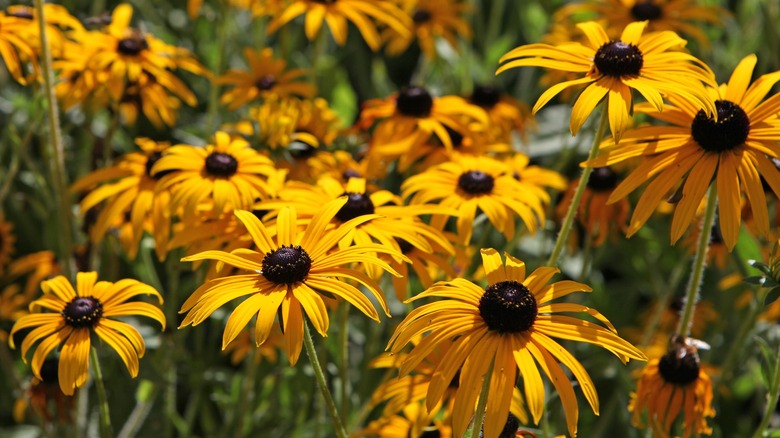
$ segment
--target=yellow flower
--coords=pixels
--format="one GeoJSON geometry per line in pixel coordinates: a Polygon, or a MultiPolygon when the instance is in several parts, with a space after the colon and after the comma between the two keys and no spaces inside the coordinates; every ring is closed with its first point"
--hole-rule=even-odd
{"type": "Polygon", "coordinates": [[[702,84],[714,85],[713,75],[709,68],[690,54],[680,51],[687,42],[671,31],[642,34],[648,22],[631,23],[627,26],[618,40],[611,40],[601,26],[593,21],[576,25],[587,36],[587,44],[566,43],[555,46],[544,44],[532,44],[515,48],[501,58],[502,65],[497,74],[512,68],[527,66],[537,66],[581,74],[580,78],[559,83],[547,89],[537,101],[533,108],[534,114],[555,96],[566,88],[585,86],[574,105],[570,121],[570,131],[576,135],[594,108],[606,97],[610,128],[616,143],[632,121],[633,102],[632,90],[636,90],[660,112],[663,108],[663,98],[672,95],[681,95],[695,102],[700,102],[710,115],[715,113],[714,105],[702,84]]]}
{"type": "MultiPolygon", "coordinates": [[[[614,232],[617,228],[623,232],[627,230],[627,221],[630,207],[627,199],[617,203],[608,204],[608,200],[618,182],[618,174],[608,167],[601,167],[594,170],[590,177],[577,209],[577,220],[584,228],[584,232],[593,238],[592,246],[600,246],[604,244],[610,234],[614,236],[614,232]]],[[[572,200],[579,181],[573,181],[556,208],[556,216],[561,220],[565,217],[572,200]]]]}
{"type": "Polygon", "coordinates": [[[709,90],[717,109],[717,122],[698,103],[675,97],[670,99],[671,105],[661,113],[645,106],[642,111],[668,125],[641,127],[627,132],[624,140],[619,145],[607,140],[601,147],[602,155],[587,163],[588,167],[610,165],[635,157],[641,157],[645,160],[619,184],[610,197],[610,202],[616,202],[650,180],[632,215],[628,235],[636,233],[653,213],[657,205],[675,190],[681,190],[681,199],[677,202],[672,222],[671,241],[676,242],[694,220],[696,211],[712,181],[717,187],[720,230],[729,252],[734,247],[739,233],[741,208],[741,191],[746,192],[758,233],[766,236],[770,231],[766,197],[761,182],[762,176],[775,194],[780,194],[780,173],[771,160],[780,156],[777,142],[780,138],[780,123],[776,115],[780,109],[780,93],[761,103],[774,84],[780,81],[780,72],[765,75],[750,83],[751,76],[757,60],[756,55],[749,55],[742,60],[733,72],[728,84],[709,90]]]}
{"type": "Polygon", "coordinates": [[[231,139],[229,135],[223,132],[217,132],[214,139],[216,144],[199,147],[183,144],[171,146],[152,168],[152,175],[166,173],[159,181],[158,190],[171,190],[171,206],[173,213],[183,206],[183,216],[195,216],[199,205],[204,203],[213,216],[217,217],[236,209],[246,209],[251,207],[256,199],[269,196],[271,189],[266,180],[277,172],[270,159],[251,148],[245,140],[238,138],[231,139]]]}
{"type": "Polygon", "coordinates": [[[438,403],[459,369],[460,377],[452,415],[454,436],[462,436],[473,415],[484,377],[492,363],[493,371],[490,379],[484,430],[484,438],[497,438],[507,419],[518,370],[523,383],[527,407],[535,423],[539,422],[544,409],[545,390],[537,364],[552,382],[563,404],[569,432],[572,436],[576,436],[578,412],[577,403],[572,385],[558,362],[565,364],[577,380],[594,412],[598,413],[598,400],[594,385],[584,368],[567,350],[552,338],[557,338],[594,344],[609,350],[625,362],[629,359],[646,359],[641,352],[618,336],[609,321],[597,311],[579,304],[549,302],[574,292],[591,290],[586,285],[570,281],[547,284],[559,269],[542,266],[526,277],[525,263],[506,254],[506,263],[495,249],[481,249],[481,255],[489,286],[484,289],[462,278],[439,283],[407,301],[439,296],[447,299],[421,306],[408,315],[395,331],[388,345],[391,353],[397,353],[415,337],[423,333],[429,333],[409,354],[401,367],[401,375],[410,372],[438,345],[453,344],[435,371],[427,393],[426,402],[429,409],[438,403]],[[587,321],[556,313],[587,313],[610,328],[587,321]]]}
{"type": "Polygon", "coordinates": [[[399,93],[386,99],[377,99],[366,102],[360,116],[360,126],[367,130],[379,121],[373,132],[369,151],[370,155],[380,159],[394,159],[405,154],[435,137],[450,151],[454,147],[447,127],[456,132],[466,132],[468,121],[475,122],[485,126],[490,122],[484,110],[457,96],[434,97],[425,88],[414,86],[402,88],[399,93]]]}
{"type": "MultiPolygon", "coordinates": [[[[57,94],[63,101],[63,106],[67,109],[86,100],[90,107],[120,106],[124,103],[141,100],[140,104],[136,103],[136,109],[142,110],[147,117],[155,123],[172,121],[179,99],[193,107],[197,102],[195,95],[173,72],[181,68],[197,75],[208,76],[208,72],[188,50],[166,44],[152,35],[130,27],[133,11],[129,4],[121,4],[113,11],[111,23],[102,31],[77,32],[73,34],[78,50],[64,50],[62,59],[54,61],[54,66],[64,80],[57,85],[57,94]],[[151,88],[148,92],[142,92],[138,89],[151,88]],[[156,107],[165,106],[164,111],[156,107]]],[[[132,117],[132,113],[124,109],[125,115],[132,117]]],[[[126,120],[129,124],[134,120],[126,120]]]]}
{"type": "MultiPolygon", "coordinates": [[[[443,207],[458,210],[460,214],[457,219],[457,237],[462,244],[471,241],[474,221],[478,208],[484,213],[493,225],[509,239],[514,236],[516,216],[520,217],[531,234],[535,233],[538,226],[545,218],[544,205],[550,202],[549,196],[543,188],[532,184],[527,184],[513,177],[512,170],[507,164],[491,158],[478,156],[474,157],[456,154],[452,160],[430,169],[423,173],[411,176],[402,184],[403,198],[411,197],[411,204],[429,204],[437,201],[443,207]]],[[[437,216],[431,221],[434,226],[442,225],[447,217],[437,216]]]]}
{"type": "Polygon", "coordinates": [[[37,54],[30,44],[31,38],[31,33],[29,23],[29,19],[16,17],[12,14],[4,12],[0,12],[0,56],[3,60],[8,71],[15,80],[23,85],[28,83],[34,77],[38,70],[37,61],[37,54]],[[26,63],[30,63],[33,72],[28,74],[24,72],[24,68],[26,63]]]}
{"type": "Polygon", "coordinates": [[[170,232],[170,194],[164,190],[157,190],[157,182],[164,174],[158,173],[153,176],[150,171],[168,147],[168,143],[158,143],[145,138],[140,138],[135,141],[141,151],[125,154],[114,166],[94,171],[75,182],[69,190],[76,192],[91,190],[80,202],[80,209],[82,216],[99,204],[105,203],[98,215],[96,221],[90,230],[90,238],[95,243],[100,242],[111,227],[119,223],[128,222],[132,225],[129,244],[126,248],[130,260],[136,257],[144,231],[149,231],[155,239],[155,249],[159,258],[164,259],[170,232]]]}
{"type": "Polygon", "coordinates": [[[244,55],[249,65],[250,72],[236,69],[230,69],[222,76],[216,79],[217,84],[230,85],[234,87],[222,95],[220,101],[224,105],[228,105],[228,109],[234,110],[255,99],[271,96],[282,98],[294,97],[311,98],[316,94],[316,86],[299,80],[307,75],[306,70],[300,69],[286,70],[287,61],[273,57],[273,48],[267,48],[256,50],[245,48],[244,55]]]}
{"type": "Polygon", "coordinates": [[[75,388],[85,385],[88,373],[88,361],[91,344],[91,335],[94,334],[116,351],[133,377],[138,376],[139,360],[145,353],[144,341],[138,330],[131,325],[111,318],[125,316],[145,316],[160,322],[165,329],[165,317],[159,307],[145,302],[127,302],[127,300],[142,294],[156,296],[162,305],[162,297],[154,288],[132,279],[124,279],[114,283],[97,280],[97,272],[81,272],[77,274],[76,290],[63,275],[41,283],[44,295],[30,304],[30,314],[21,317],[13,326],[9,338],[10,347],[15,348],[14,334],[21,330],[36,327],[25,336],[21,346],[22,359],[27,363],[27,353],[33,345],[40,341],[32,357],[31,368],[36,378],[41,379],[41,368],[45,359],[53,349],[61,345],[59,360],[58,377],[61,390],[65,395],[73,395],[75,388]]]}
{"type": "Polygon", "coordinates": [[[642,21],[648,21],[648,31],[673,31],[694,38],[697,42],[705,47],[709,45],[708,38],[701,23],[719,24],[723,16],[728,14],[727,10],[714,5],[704,5],[694,0],[598,0],[566,4],[554,14],[556,19],[568,19],[578,16],[586,15],[591,19],[605,22],[608,29],[608,34],[618,36],[621,29],[633,22],[642,21]]]}
{"type": "Polygon", "coordinates": [[[487,112],[490,122],[487,131],[487,140],[493,142],[512,143],[512,133],[518,133],[524,141],[527,128],[534,126],[530,110],[524,103],[512,98],[493,85],[476,85],[473,90],[468,100],[472,104],[477,105],[487,112]]]}
{"type": "Polygon", "coordinates": [[[377,420],[373,421],[363,429],[356,432],[350,436],[354,438],[365,436],[369,436],[379,438],[424,438],[430,436],[434,436],[438,438],[452,438],[452,428],[446,424],[440,419],[436,419],[428,413],[422,403],[415,403],[406,405],[401,412],[386,415],[377,420]]]}
{"type": "Polygon", "coordinates": [[[391,56],[398,56],[408,49],[413,42],[417,41],[423,53],[430,59],[436,58],[436,39],[441,37],[447,41],[451,47],[457,49],[458,45],[458,37],[467,39],[472,37],[471,26],[462,16],[471,9],[468,5],[458,0],[398,0],[402,8],[412,19],[411,32],[400,33],[392,27],[386,27],[381,36],[387,41],[386,52],[391,56]]]}
{"type": "Polygon", "coordinates": [[[354,263],[372,264],[397,275],[387,264],[371,254],[394,252],[380,245],[362,244],[332,251],[339,241],[361,223],[373,219],[376,215],[366,215],[344,223],[331,232],[325,228],[347,201],[346,197],[327,202],[312,219],[302,234],[298,229],[297,215],[294,208],[288,207],[280,210],[276,224],[276,238],[272,239],[267,228],[251,212],[238,210],[234,213],[246,227],[258,250],[240,249],[230,252],[208,251],[184,258],[183,261],[216,260],[249,272],[213,279],[203,284],[183,303],[180,313],[187,313],[180,327],[200,324],[221,306],[237,298],[248,297],[230,314],[223,336],[223,350],[256,315],[255,340],[258,346],[264,344],[270,335],[275,318],[279,313],[279,325],[285,337],[285,347],[291,366],[296,363],[301,352],[303,337],[304,312],[316,330],[323,336],[327,335],[329,319],[325,302],[337,297],[345,300],[378,322],[378,313],[369,299],[358,289],[345,281],[355,281],[367,288],[387,313],[386,302],[379,286],[370,278],[358,271],[344,267],[354,263]]]}
{"type": "Polygon", "coordinates": [[[367,44],[373,51],[377,51],[381,44],[381,38],[371,18],[405,36],[409,34],[409,18],[391,0],[293,0],[288,6],[275,14],[273,21],[269,25],[268,30],[271,34],[300,15],[305,15],[305,34],[310,41],[315,39],[322,26],[323,22],[327,22],[336,43],[343,46],[346,42],[349,20],[357,27],[367,44]]]}
{"type": "Polygon", "coordinates": [[[716,416],[712,404],[712,382],[706,372],[702,369],[696,348],[681,342],[661,357],[650,360],[645,367],[637,384],[636,393],[632,394],[629,410],[633,412],[632,421],[636,427],[650,427],[657,436],[668,438],[671,434],[672,427],[678,418],[682,418],[684,438],[703,434],[710,435],[713,431],[707,424],[707,419],[716,416]],[[643,421],[643,415],[646,411],[648,420],[643,421]]]}

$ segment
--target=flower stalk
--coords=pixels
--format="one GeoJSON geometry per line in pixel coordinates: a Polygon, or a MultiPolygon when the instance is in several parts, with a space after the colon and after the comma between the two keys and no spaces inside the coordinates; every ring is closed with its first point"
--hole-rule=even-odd
{"type": "Polygon", "coordinates": [[[100,434],[101,438],[109,438],[113,437],[108,400],[101,367],[96,349],[93,346],[90,350],[90,356],[91,364],[93,368],[94,378],[97,390],[100,416],[100,434]]]}
{"type": "Polygon", "coordinates": [[[54,93],[54,82],[51,53],[48,38],[46,21],[43,0],[35,0],[35,8],[38,21],[41,52],[41,63],[44,94],[47,104],[49,127],[49,138],[47,155],[51,158],[51,183],[59,201],[60,213],[56,219],[61,229],[59,234],[60,242],[60,258],[64,275],[70,279],[74,279],[72,225],[70,196],[68,188],[64,156],[64,150],[60,125],[58,102],[54,93]]]}
{"type": "Polygon", "coordinates": [[[483,427],[489,393],[490,382],[494,366],[494,360],[491,360],[491,363],[483,379],[483,385],[480,394],[476,410],[470,427],[466,432],[465,437],[472,438],[478,438],[483,427]]]}
{"type": "Polygon", "coordinates": [[[699,291],[702,281],[710,239],[710,231],[713,225],[715,217],[715,211],[717,203],[717,186],[711,183],[708,193],[705,212],[701,227],[701,231],[693,263],[691,276],[687,287],[684,305],[677,330],[677,334],[687,337],[690,333],[693,321],[693,316],[695,309],[699,291]]]}
{"type": "MultiPolygon", "coordinates": [[[[593,169],[592,167],[585,167],[582,172],[579,183],[570,204],[555,243],[554,247],[546,266],[556,266],[567,241],[580,203],[593,169]]],[[[596,156],[598,152],[599,146],[606,132],[608,121],[608,109],[606,104],[602,101],[600,119],[587,160],[593,160],[596,156]]]]}
{"type": "Polygon", "coordinates": [[[311,335],[308,323],[304,318],[304,345],[311,364],[320,390],[338,438],[347,438],[347,434],[344,427],[333,397],[328,388],[324,373],[318,359],[316,351],[311,335]]]}

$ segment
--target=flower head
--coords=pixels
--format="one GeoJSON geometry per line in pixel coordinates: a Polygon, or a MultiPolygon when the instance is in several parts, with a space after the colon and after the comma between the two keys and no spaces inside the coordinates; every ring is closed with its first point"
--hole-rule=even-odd
{"type": "Polygon", "coordinates": [[[44,361],[52,350],[61,345],[58,370],[60,389],[67,395],[72,395],[77,387],[83,386],[87,379],[89,354],[91,346],[91,334],[95,334],[118,353],[133,378],[138,374],[139,360],[145,353],[144,341],[138,330],[131,325],[111,318],[125,316],[145,316],[160,322],[164,330],[165,318],[159,307],[145,302],[127,302],[131,298],[141,295],[151,295],[157,297],[161,305],[163,299],[154,288],[132,279],[125,279],[117,282],[97,281],[97,272],[79,272],[77,276],[75,290],[65,276],[59,276],[41,283],[44,295],[30,304],[30,313],[18,319],[12,328],[9,338],[10,347],[15,348],[14,334],[25,329],[36,327],[25,336],[21,346],[22,359],[27,363],[27,352],[40,341],[32,357],[31,368],[36,378],[42,379],[41,370],[44,361]]]}
{"type": "Polygon", "coordinates": [[[223,349],[235,338],[253,317],[257,315],[255,342],[261,346],[269,337],[277,312],[279,315],[279,325],[285,337],[285,347],[290,363],[294,365],[300,354],[303,338],[304,311],[314,328],[325,337],[330,323],[325,302],[338,298],[345,300],[356,307],[369,317],[378,321],[378,315],[374,306],[362,292],[345,280],[355,281],[368,289],[387,313],[385,299],[377,283],[359,271],[344,267],[352,263],[370,264],[395,274],[391,267],[371,254],[395,252],[381,245],[365,244],[334,250],[334,246],[358,225],[377,216],[365,215],[344,223],[334,230],[328,230],[328,224],[348,200],[344,197],[326,203],[311,220],[302,233],[298,229],[297,213],[294,208],[287,207],[280,210],[276,223],[276,239],[272,238],[270,232],[255,215],[248,211],[238,210],[234,213],[246,227],[258,250],[238,249],[231,252],[207,251],[182,259],[186,261],[216,260],[248,272],[214,279],[203,284],[183,304],[180,312],[187,314],[181,326],[197,325],[206,320],[216,309],[237,298],[248,297],[233,312],[229,318],[223,336],[223,349]]]}
{"type": "Polygon", "coordinates": [[[663,98],[672,95],[682,95],[692,101],[701,103],[707,114],[715,114],[714,105],[702,84],[714,85],[713,74],[706,65],[691,55],[680,50],[687,42],[671,31],[642,34],[648,22],[631,23],[624,29],[620,38],[616,40],[610,39],[602,26],[592,21],[576,25],[587,37],[587,43],[565,43],[554,46],[545,44],[532,44],[515,48],[501,58],[502,66],[498,69],[498,73],[517,67],[536,66],[580,74],[584,76],[551,86],[536,102],[533,111],[537,111],[559,93],[569,87],[585,87],[575,102],[570,119],[570,128],[573,135],[577,133],[597,104],[605,98],[611,132],[616,143],[631,123],[633,107],[632,90],[636,90],[660,112],[663,108],[663,98]]]}
{"type": "Polygon", "coordinates": [[[641,352],[616,335],[614,328],[600,312],[578,304],[549,302],[574,292],[591,290],[586,285],[570,281],[547,284],[558,269],[544,266],[527,276],[524,263],[506,254],[505,263],[495,249],[481,249],[488,285],[485,289],[462,278],[439,283],[408,301],[441,296],[444,300],[424,305],[411,312],[397,328],[388,345],[391,352],[397,353],[418,334],[429,333],[411,352],[401,366],[401,374],[408,373],[430,354],[435,346],[452,344],[434,373],[427,394],[426,402],[429,409],[438,403],[456,373],[461,372],[453,410],[453,428],[456,437],[462,435],[473,414],[484,376],[493,363],[485,423],[485,438],[498,438],[508,416],[514,383],[518,375],[523,379],[527,408],[537,424],[544,409],[544,388],[537,364],[552,382],[563,403],[570,435],[576,435],[578,411],[573,387],[559,364],[564,363],[574,375],[594,411],[598,413],[598,400],[593,383],[582,365],[561,345],[554,338],[590,343],[603,347],[624,360],[645,358],[641,352]],[[593,323],[557,313],[588,313],[609,328],[593,323]]]}
{"type": "Polygon", "coordinates": [[[616,202],[650,180],[631,217],[628,235],[636,233],[653,213],[657,205],[675,191],[679,191],[672,223],[671,241],[676,242],[694,220],[695,214],[711,183],[716,184],[718,194],[720,229],[729,251],[734,247],[739,233],[741,208],[741,192],[746,192],[757,230],[766,237],[770,231],[766,197],[762,185],[761,176],[775,194],[780,194],[780,173],[771,159],[780,157],[777,142],[780,138],[780,122],[776,115],[780,109],[780,93],[762,101],[774,84],[780,81],[780,72],[763,75],[751,84],[751,76],[757,60],[756,55],[749,55],[742,60],[734,71],[728,83],[710,91],[717,110],[717,119],[708,115],[706,107],[679,97],[670,97],[671,105],[661,112],[646,106],[639,107],[641,111],[669,125],[642,127],[628,131],[620,145],[608,140],[602,146],[603,154],[586,164],[590,166],[612,165],[634,157],[645,159],[612,192],[609,202],[616,202]]]}
{"type": "Polygon", "coordinates": [[[636,427],[647,427],[647,423],[659,436],[668,437],[676,420],[682,416],[683,434],[684,438],[701,434],[711,434],[712,430],[707,424],[707,417],[714,417],[715,412],[711,405],[713,397],[711,380],[702,367],[696,348],[683,341],[675,345],[662,356],[649,361],[643,371],[637,385],[637,392],[633,394],[629,408],[633,413],[632,421],[636,427]],[[646,411],[648,420],[643,422],[643,415],[646,411]]]}

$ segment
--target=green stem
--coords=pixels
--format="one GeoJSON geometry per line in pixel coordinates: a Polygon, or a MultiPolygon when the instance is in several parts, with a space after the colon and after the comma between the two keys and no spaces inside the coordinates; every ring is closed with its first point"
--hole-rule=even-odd
{"type": "Polygon", "coordinates": [[[245,419],[248,407],[252,404],[256,373],[258,366],[255,362],[255,358],[257,353],[258,348],[251,348],[249,353],[245,359],[245,372],[246,376],[243,380],[239,396],[235,421],[234,437],[239,438],[245,436],[244,430],[245,428],[245,419]]]}
{"type": "Polygon", "coordinates": [[[315,375],[323,399],[327,408],[337,436],[340,438],[346,438],[347,434],[345,430],[335,403],[333,398],[327,386],[325,376],[319,362],[308,324],[304,318],[304,345],[315,375]]]}
{"type": "Polygon", "coordinates": [[[767,397],[767,403],[762,420],[756,431],[753,435],[753,438],[763,438],[765,429],[768,425],[770,420],[773,416],[779,395],[780,395],[780,347],[779,345],[774,366],[772,378],[770,385],[770,391],[767,397]]]}
{"type": "Polygon", "coordinates": [[[705,213],[701,228],[701,231],[693,263],[691,276],[687,288],[685,301],[679,324],[677,328],[677,333],[685,337],[689,335],[693,321],[693,317],[706,263],[706,258],[710,240],[711,230],[715,217],[715,212],[717,201],[717,185],[711,184],[708,194],[705,213]]]}
{"type": "Polygon", "coordinates": [[[488,48],[495,44],[495,40],[500,31],[501,26],[504,16],[506,1],[504,0],[492,0],[490,13],[487,31],[487,36],[485,40],[485,46],[488,48]]]}
{"type": "MultiPolygon", "coordinates": [[[[224,67],[225,53],[226,44],[228,27],[226,24],[229,18],[230,10],[230,5],[226,0],[222,5],[220,12],[217,19],[216,30],[217,48],[214,63],[212,67],[212,71],[215,77],[221,75],[224,67]]],[[[217,84],[215,79],[212,79],[210,84],[208,105],[207,110],[206,127],[209,137],[212,132],[218,128],[217,120],[220,101],[219,96],[221,86],[217,84]]]]}
{"type": "Polygon", "coordinates": [[[137,398],[136,405],[117,436],[117,438],[128,438],[135,437],[147,418],[159,393],[159,386],[155,382],[141,382],[141,385],[146,385],[144,394],[137,398]]]}
{"type": "Polygon", "coordinates": [[[343,302],[341,306],[339,317],[339,337],[338,341],[339,355],[339,377],[340,383],[339,390],[341,419],[343,424],[347,424],[347,420],[346,415],[349,410],[348,382],[349,378],[349,353],[348,349],[349,339],[349,311],[350,307],[347,302],[343,302]]]}
{"type": "Polygon", "coordinates": [[[90,357],[92,364],[95,382],[97,390],[100,416],[100,434],[101,438],[109,438],[113,437],[108,400],[98,356],[97,351],[93,346],[90,350],[90,357]]]}
{"type": "Polygon", "coordinates": [[[60,241],[60,257],[63,273],[73,281],[75,268],[73,258],[72,243],[72,225],[70,196],[68,188],[64,156],[64,150],[60,127],[58,103],[54,91],[54,79],[52,65],[52,57],[49,45],[45,15],[43,4],[45,0],[35,0],[36,14],[38,18],[41,53],[41,63],[43,82],[48,113],[50,141],[46,144],[49,148],[49,155],[52,159],[51,167],[52,179],[52,184],[58,197],[60,213],[56,219],[61,229],[59,233],[60,241]]]}
{"type": "MultiPolygon", "coordinates": [[[[592,167],[585,167],[582,172],[579,183],[572,200],[555,243],[554,249],[547,263],[547,266],[556,266],[567,241],[582,197],[593,169],[592,167]]],[[[606,104],[601,102],[601,115],[598,127],[588,156],[588,160],[594,159],[597,155],[600,143],[606,131],[608,120],[608,110],[606,104]]]]}
{"type": "Polygon", "coordinates": [[[494,365],[494,360],[491,360],[491,363],[483,379],[483,383],[474,417],[469,428],[464,435],[464,437],[475,438],[479,437],[483,426],[489,392],[490,382],[494,365]]]}

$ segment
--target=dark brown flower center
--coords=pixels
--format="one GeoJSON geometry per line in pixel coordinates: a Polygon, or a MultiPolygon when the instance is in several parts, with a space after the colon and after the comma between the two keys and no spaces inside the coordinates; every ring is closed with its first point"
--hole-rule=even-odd
{"type": "Polygon", "coordinates": [[[372,214],[375,212],[375,207],[368,194],[364,193],[344,193],[342,196],[346,195],[348,198],[347,203],[337,212],[335,216],[339,221],[344,222],[363,215],[372,214]]]}
{"type": "Polygon", "coordinates": [[[658,365],[659,373],[665,382],[681,385],[686,385],[692,383],[698,378],[700,370],[700,363],[698,354],[694,348],[685,346],[677,346],[668,351],[659,361],[658,365]]]}
{"type": "Polygon", "coordinates": [[[613,190],[617,186],[618,180],[618,174],[608,167],[602,167],[600,168],[594,168],[587,183],[587,187],[596,192],[605,192],[613,190]]]}
{"type": "Polygon", "coordinates": [[[263,259],[262,264],[262,275],[268,280],[276,284],[285,284],[290,285],[295,283],[304,281],[311,268],[312,262],[308,254],[302,247],[293,245],[287,246],[283,246],[266,254],[263,259]]]}
{"type": "Polygon", "coordinates": [[[223,153],[213,152],[206,158],[205,165],[205,169],[208,174],[212,176],[227,178],[235,174],[238,168],[238,162],[233,156],[223,153]]]}
{"type": "Polygon", "coordinates": [[[159,151],[155,151],[147,157],[147,161],[145,167],[145,172],[148,177],[158,180],[170,173],[174,171],[171,170],[166,170],[158,172],[152,174],[152,169],[157,162],[162,156],[162,153],[159,151]]]}
{"type": "Polygon", "coordinates": [[[594,63],[599,72],[604,75],[618,78],[626,76],[638,76],[643,65],[643,56],[637,45],[629,44],[619,41],[612,41],[601,46],[597,51],[594,58],[594,63]]]}
{"type": "Polygon", "coordinates": [[[650,21],[659,19],[663,16],[663,11],[661,7],[657,5],[651,0],[637,1],[630,11],[631,14],[635,21],[644,21],[648,20],[650,21]]]}
{"type": "Polygon", "coordinates": [[[135,56],[139,54],[144,50],[150,48],[147,41],[142,35],[138,34],[123,39],[118,42],[117,48],[119,52],[125,55],[131,56],[135,56]]]}
{"type": "Polygon", "coordinates": [[[718,120],[716,121],[702,110],[697,113],[691,125],[691,135],[698,145],[707,152],[719,153],[729,151],[745,143],[750,131],[750,121],[744,110],[738,105],[732,102],[724,100],[718,100],[714,102],[718,113],[718,120]]]}
{"type": "MultiPolygon", "coordinates": [[[[520,425],[519,419],[511,413],[509,413],[504,427],[498,437],[499,438],[515,438],[520,425]]],[[[483,428],[480,432],[479,438],[484,438],[484,424],[483,428]]]]}
{"type": "Polygon", "coordinates": [[[479,85],[475,86],[470,99],[472,103],[484,108],[489,109],[495,106],[500,101],[501,93],[497,88],[491,85],[479,85]]]}
{"type": "Polygon", "coordinates": [[[433,99],[427,90],[421,87],[412,86],[410,87],[405,87],[401,89],[396,100],[396,108],[401,114],[412,117],[423,118],[429,116],[433,103],[433,99]]]}
{"type": "Polygon", "coordinates": [[[413,22],[416,24],[421,24],[427,22],[431,20],[432,16],[430,12],[424,9],[416,9],[412,16],[413,22]]]}
{"type": "Polygon", "coordinates": [[[479,312],[489,329],[502,333],[517,333],[525,331],[531,328],[537,316],[537,303],[535,297],[525,285],[516,281],[510,280],[490,285],[482,296],[478,306],[479,312]]]}
{"type": "Polygon", "coordinates": [[[493,176],[481,171],[467,171],[460,175],[458,182],[458,187],[469,194],[476,195],[488,194],[493,190],[495,182],[493,176]]]}
{"type": "Polygon", "coordinates": [[[266,91],[272,89],[277,83],[275,76],[268,74],[270,75],[265,75],[260,78],[255,82],[255,86],[262,91],[266,91]]]}
{"type": "Polygon", "coordinates": [[[99,321],[103,313],[103,306],[95,297],[78,297],[74,299],[65,306],[61,313],[65,319],[66,324],[76,328],[91,327],[99,321]]]}
{"type": "Polygon", "coordinates": [[[346,181],[347,181],[351,178],[361,178],[363,177],[359,171],[355,169],[349,168],[342,172],[342,178],[346,181]]]}

